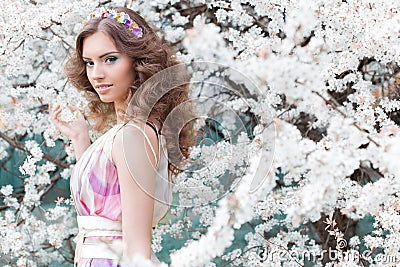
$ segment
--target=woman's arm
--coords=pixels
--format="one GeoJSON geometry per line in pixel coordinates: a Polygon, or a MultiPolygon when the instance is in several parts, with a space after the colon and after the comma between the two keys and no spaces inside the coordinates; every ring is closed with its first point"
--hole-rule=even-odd
{"type": "MultiPolygon", "coordinates": [[[[132,126],[126,125],[122,130],[118,132],[115,138],[112,150],[112,156],[117,169],[120,188],[122,211],[122,227],[124,246],[123,256],[129,258],[137,254],[149,259],[151,254],[151,246],[152,224],[154,204],[154,199],[155,177],[156,171],[155,167],[157,160],[154,156],[148,142],[145,137],[142,131],[132,126]]],[[[147,124],[144,128],[152,146],[158,156],[158,142],[156,134],[147,124]]]]}

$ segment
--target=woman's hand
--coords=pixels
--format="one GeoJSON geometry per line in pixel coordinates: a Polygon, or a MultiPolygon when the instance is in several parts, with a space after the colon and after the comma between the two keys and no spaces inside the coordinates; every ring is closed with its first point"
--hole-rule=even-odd
{"type": "Polygon", "coordinates": [[[83,133],[88,133],[88,129],[86,121],[82,113],[75,107],[69,104],[68,103],[68,108],[75,114],[76,120],[69,122],[64,121],[59,118],[59,116],[62,110],[59,104],[57,104],[54,106],[50,104],[49,109],[50,116],[53,123],[60,132],[66,136],[71,140],[75,140],[79,138],[83,133]]]}
{"type": "Polygon", "coordinates": [[[90,146],[90,140],[88,132],[88,127],[85,119],[82,113],[75,107],[69,104],[68,107],[75,115],[76,119],[74,121],[68,122],[59,119],[58,115],[59,116],[62,110],[59,104],[57,104],[54,106],[50,104],[49,109],[50,117],[53,123],[59,131],[70,139],[74,148],[76,160],[79,160],[84,151],[90,146]]]}

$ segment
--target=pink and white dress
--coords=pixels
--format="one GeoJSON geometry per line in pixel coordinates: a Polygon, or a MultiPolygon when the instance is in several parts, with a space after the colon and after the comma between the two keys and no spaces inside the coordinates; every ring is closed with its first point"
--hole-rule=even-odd
{"type": "MultiPolygon", "coordinates": [[[[118,124],[113,127],[89,146],[74,167],[71,174],[70,186],[71,194],[75,202],[75,206],[78,216],[79,235],[74,240],[77,244],[75,255],[75,266],[90,266],[103,267],[120,266],[119,261],[122,255],[122,237],[121,220],[122,216],[120,189],[117,170],[111,155],[114,138],[118,131],[125,127],[135,127],[143,133],[148,142],[155,157],[155,152],[142,128],[135,124],[118,124]]],[[[154,227],[168,212],[172,197],[171,187],[168,178],[168,160],[165,140],[164,136],[158,133],[159,155],[155,180],[155,200],[152,226],[154,227]]],[[[152,251],[152,261],[159,261],[152,251]]]]}

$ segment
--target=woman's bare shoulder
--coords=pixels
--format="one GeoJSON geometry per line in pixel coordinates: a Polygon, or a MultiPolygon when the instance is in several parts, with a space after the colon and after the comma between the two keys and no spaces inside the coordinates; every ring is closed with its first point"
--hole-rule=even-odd
{"type": "Polygon", "coordinates": [[[132,139],[137,139],[141,140],[146,136],[148,137],[151,142],[152,143],[158,139],[156,131],[153,127],[145,123],[131,122],[125,124],[120,128],[116,134],[115,139],[119,139],[121,142],[125,138],[128,142],[132,139]]]}
{"type": "Polygon", "coordinates": [[[123,153],[124,149],[132,149],[133,147],[136,149],[142,147],[151,152],[152,149],[150,148],[148,143],[150,142],[151,147],[153,148],[156,154],[158,154],[158,137],[156,133],[152,127],[145,123],[141,123],[134,122],[136,123],[128,123],[124,125],[119,130],[116,134],[114,140],[112,150],[113,158],[119,153],[123,153]],[[146,144],[146,147],[141,145],[146,144]]]}

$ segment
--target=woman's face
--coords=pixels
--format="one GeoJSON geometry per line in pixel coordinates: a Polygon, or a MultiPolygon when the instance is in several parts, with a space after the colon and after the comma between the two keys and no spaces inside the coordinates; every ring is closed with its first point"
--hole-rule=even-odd
{"type": "Polygon", "coordinates": [[[133,60],[128,56],[118,51],[113,40],[110,35],[104,32],[99,31],[83,39],[82,57],[86,65],[87,76],[91,84],[96,91],[103,102],[114,102],[115,107],[119,106],[123,107],[123,104],[130,91],[130,87],[133,83],[135,76],[135,74],[132,68],[133,60]]]}

